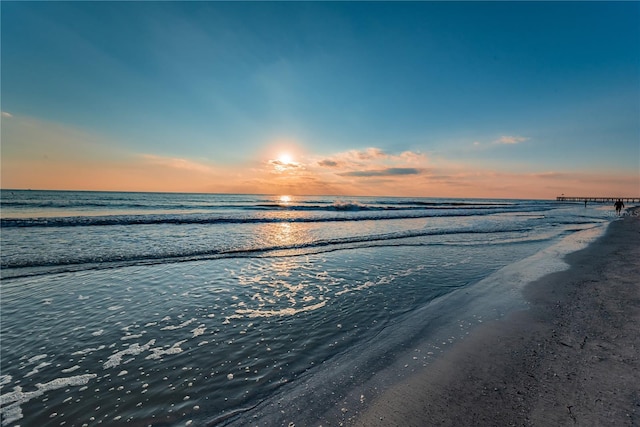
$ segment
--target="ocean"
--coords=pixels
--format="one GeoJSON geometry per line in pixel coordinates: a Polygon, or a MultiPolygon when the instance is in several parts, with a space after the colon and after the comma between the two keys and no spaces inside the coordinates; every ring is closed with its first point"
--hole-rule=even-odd
{"type": "Polygon", "coordinates": [[[612,219],[611,207],[536,200],[511,200],[188,194],[2,190],[1,194],[0,371],[0,411],[3,426],[210,426],[305,426],[346,424],[383,389],[429,364],[480,324],[528,306],[520,293],[524,285],[546,274],[566,268],[562,255],[584,247],[601,235],[612,219]]]}

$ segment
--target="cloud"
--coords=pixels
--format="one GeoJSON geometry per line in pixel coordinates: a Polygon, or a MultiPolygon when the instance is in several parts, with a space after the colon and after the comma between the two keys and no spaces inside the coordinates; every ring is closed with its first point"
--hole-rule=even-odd
{"type": "Polygon", "coordinates": [[[298,163],[294,162],[285,162],[281,160],[269,160],[269,163],[275,166],[287,167],[291,167],[296,168],[302,166],[298,163]]]}
{"type": "Polygon", "coordinates": [[[334,157],[344,158],[346,160],[372,162],[419,162],[425,160],[425,155],[418,152],[406,151],[399,154],[393,154],[387,153],[378,148],[371,147],[363,150],[352,150],[345,153],[341,153],[334,157]]]}
{"type": "Polygon", "coordinates": [[[140,157],[150,164],[173,169],[179,169],[205,173],[211,173],[216,171],[210,166],[182,158],[166,157],[150,154],[142,154],[140,157]]]}
{"type": "Polygon", "coordinates": [[[398,156],[390,156],[391,159],[404,161],[410,163],[415,163],[424,164],[428,160],[425,154],[418,152],[409,151],[405,151],[398,156]]]}
{"type": "Polygon", "coordinates": [[[332,155],[331,157],[322,159],[317,161],[317,166],[333,168],[338,167],[347,170],[364,170],[381,169],[419,165],[423,165],[427,160],[425,155],[418,152],[406,151],[399,154],[389,154],[378,148],[371,147],[363,150],[352,150],[332,155]]]}
{"type": "Polygon", "coordinates": [[[416,175],[421,173],[420,169],[414,168],[403,168],[400,167],[396,168],[389,168],[378,170],[373,170],[353,171],[341,173],[337,174],[341,176],[364,177],[370,177],[393,176],[416,175]]]}
{"type": "Polygon", "coordinates": [[[278,159],[268,160],[268,164],[274,167],[275,171],[279,173],[287,171],[292,172],[292,171],[304,169],[303,165],[300,163],[292,161],[285,161],[278,159]]]}
{"type": "Polygon", "coordinates": [[[351,152],[355,154],[355,156],[361,160],[367,160],[380,159],[389,157],[383,150],[376,148],[368,148],[365,150],[360,150],[362,151],[355,150],[351,152]]]}
{"type": "Polygon", "coordinates": [[[394,182],[398,184],[402,177],[409,177],[425,174],[427,163],[427,159],[425,155],[419,152],[405,151],[398,154],[386,152],[378,148],[371,147],[361,150],[352,150],[334,154],[328,157],[320,158],[309,164],[310,170],[323,178],[327,182],[334,182],[341,185],[353,186],[355,193],[369,191],[359,186],[364,185],[368,186],[377,181],[375,179],[390,178],[379,183],[394,182]],[[347,180],[344,178],[356,178],[347,180]],[[364,180],[359,183],[359,179],[364,180]]]}
{"type": "Polygon", "coordinates": [[[326,159],[318,162],[318,165],[324,167],[336,167],[340,164],[339,163],[333,160],[326,159]]]}
{"type": "Polygon", "coordinates": [[[1,114],[2,117],[7,118],[11,118],[14,116],[8,112],[2,111],[1,114]]]}
{"type": "Polygon", "coordinates": [[[495,143],[500,144],[516,144],[529,140],[529,138],[520,136],[501,136],[498,140],[494,141],[495,143]]]}

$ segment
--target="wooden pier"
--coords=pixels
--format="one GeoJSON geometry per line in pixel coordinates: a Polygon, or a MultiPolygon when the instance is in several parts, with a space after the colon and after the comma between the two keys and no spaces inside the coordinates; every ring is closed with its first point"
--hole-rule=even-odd
{"type": "Polygon", "coordinates": [[[640,203],[640,197],[584,197],[566,196],[563,195],[556,197],[556,201],[578,202],[582,202],[607,203],[614,203],[618,200],[621,200],[625,203],[640,203]]]}

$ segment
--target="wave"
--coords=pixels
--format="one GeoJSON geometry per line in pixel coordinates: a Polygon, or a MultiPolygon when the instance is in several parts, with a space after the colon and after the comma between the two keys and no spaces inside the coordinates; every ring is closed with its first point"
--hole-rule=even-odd
{"type": "Polygon", "coordinates": [[[514,203],[504,202],[469,202],[447,201],[431,201],[427,202],[419,201],[405,201],[391,202],[387,201],[384,203],[388,204],[404,206],[408,205],[409,206],[417,205],[418,206],[441,207],[449,207],[453,206],[458,207],[465,207],[506,206],[514,206],[514,203]]]}
{"type": "MultiPolygon", "coordinates": [[[[350,211],[363,210],[409,210],[418,209],[422,210],[429,209],[477,209],[498,208],[515,207],[515,203],[489,201],[485,202],[443,201],[428,201],[405,200],[401,201],[383,200],[370,201],[367,203],[354,200],[337,200],[333,201],[309,200],[307,201],[286,202],[276,201],[268,201],[255,204],[255,207],[259,208],[293,210],[312,210],[341,211],[346,210],[350,211]]],[[[250,210],[253,207],[245,204],[243,207],[250,210]]]]}
{"type": "Polygon", "coordinates": [[[129,209],[142,210],[183,210],[206,209],[216,209],[220,208],[243,209],[247,208],[247,205],[239,204],[234,204],[220,205],[212,203],[199,203],[195,204],[185,203],[180,204],[172,203],[163,204],[159,203],[151,204],[143,202],[138,203],[129,201],[116,203],[106,201],[102,202],[98,201],[87,202],[61,201],[2,201],[2,208],[33,209],[77,209],[89,211],[93,209],[110,210],[125,210],[129,209]]]}
{"type": "MultiPolygon", "coordinates": [[[[438,209],[464,208],[471,209],[505,207],[513,207],[523,202],[512,202],[500,200],[492,200],[381,198],[308,197],[295,197],[285,203],[275,196],[257,195],[221,195],[154,193],[69,192],[3,190],[0,194],[0,203],[3,208],[17,212],[36,211],[79,210],[83,212],[116,211],[134,210],[139,211],[163,210],[168,212],[205,210],[210,211],[233,209],[253,211],[266,209],[289,210],[364,211],[371,210],[438,209]]],[[[49,214],[42,216],[53,216],[49,214]]]]}
{"type": "MultiPolygon", "coordinates": [[[[183,225],[242,224],[277,223],[306,223],[358,221],[371,221],[401,219],[414,219],[436,217],[462,217],[494,214],[512,212],[508,207],[487,207],[475,209],[404,209],[400,210],[384,209],[375,209],[355,203],[335,203],[328,207],[324,207],[321,214],[293,216],[289,215],[258,215],[247,212],[246,214],[224,215],[216,213],[158,214],[109,215],[54,217],[24,218],[0,218],[0,227],[4,228],[23,227],[60,227],[158,225],[166,224],[183,225]],[[325,213],[334,211],[335,215],[325,213]]],[[[314,211],[315,207],[296,207],[290,208],[282,207],[286,211],[314,211]]],[[[534,207],[530,211],[540,211],[541,207],[534,207]]],[[[528,210],[520,208],[518,212],[525,212],[528,210]]]]}
{"type": "Polygon", "coordinates": [[[301,204],[289,204],[284,202],[280,203],[271,203],[257,204],[255,207],[281,210],[300,211],[375,211],[396,210],[400,208],[385,206],[368,205],[358,202],[347,202],[337,201],[332,203],[312,202],[301,204]]]}
{"type": "Polygon", "coordinates": [[[318,202],[312,203],[308,202],[296,204],[266,201],[254,204],[161,204],[133,203],[129,202],[123,203],[93,202],[85,203],[63,202],[41,202],[10,201],[1,203],[4,208],[29,209],[39,209],[80,210],[84,211],[99,210],[138,210],[142,211],[161,210],[171,211],[200,210],[255,210],[312,210],[331,211],[354,210],[373,210],[404,209],[399,207],[388,206],[370,206],[356,202],[342,202],[326,203],[318,202]]]}
{"type": "MultiPolygon", "coordinates": [[[[358,236],[330,239],[287,245],[278,245],[262,247],[251,247],[221,250],[219,249],[171,252],[148,254],[131,255],[116,254],[109,256],[101,253],[91,256],[44,261],[20,260],[3,262],[0,268],[3,272],[2,279],[36,276],[46,274],[101,269],[117,268],[136,265],[147,265],[239,257],[283,256],[309,254],[347,249],[379,246],[383,244],[389,245],[390,241],[396,241],[392,246],[402,246],[401,240],[421,237],[451,235],[493,235],[507,233],[525,233],[531,231],[531,228],[519,228],[494,230],[455,229],[451,230],[418,230],[376,235],[358,236]]],[[[531,237],[523,237],[529,242],[531,237]]],[[[508,243],[514,243],[511,238],[508,243]]]]}

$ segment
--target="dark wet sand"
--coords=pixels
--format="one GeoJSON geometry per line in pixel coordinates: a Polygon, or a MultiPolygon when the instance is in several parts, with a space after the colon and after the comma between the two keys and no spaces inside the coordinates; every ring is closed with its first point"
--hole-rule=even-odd
{"type": "Polygon", "coordinates": [[[531,310],[512,314],[506,319],[485,324],[477,329],[466,339],[455,346],[443,357],[408,380],[387,390],[361,414],[352,425],[370,427],[379,426],[640,426],[640,217],[637,211],[610,225],[605,236],[587,248],[566,257],[571,269],[549,275],[526,287],[525,294],[531,303],[531,310]]]}

